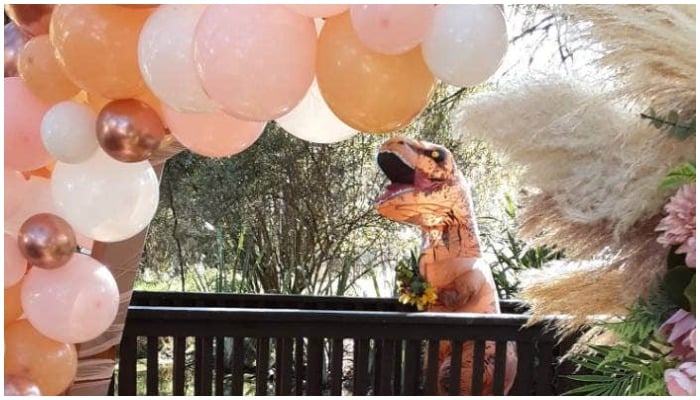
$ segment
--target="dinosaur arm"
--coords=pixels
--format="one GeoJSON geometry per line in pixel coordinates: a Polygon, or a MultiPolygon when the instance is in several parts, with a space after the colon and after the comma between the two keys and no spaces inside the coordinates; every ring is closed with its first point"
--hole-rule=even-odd
{"type": "Polygon", "coordinates": [[[438,294],[438,302],[447,309],[456,310],[461,308],[473,302],[481,291],[481,289],[486,282],[486,280],[482,272],[476,269],[472,269],[464,272],[456,277],[452,284],[439,289],[438,294]]]}

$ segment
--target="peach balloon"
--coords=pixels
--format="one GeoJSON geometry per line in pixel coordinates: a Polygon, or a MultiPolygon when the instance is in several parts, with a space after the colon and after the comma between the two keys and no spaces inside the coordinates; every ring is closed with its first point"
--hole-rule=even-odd
{"type": "Polygon", "coordinates": [[[81,88],[89,92],[113,99],[130,98],[143,92],[145,88],[138,64],[137,47],[140,30],[152,10],[127,8],[113,5],[61,4],[56,6],[51,21],[51,40],[59,60],[69,78],[81,88]]]}
{"type": "Polygon", "coordinates": [[[313,80],[317,38],[313,21],[278,5],[217,5],[210,5],[202,15],[195,31],[194,57],[204,89],[213,101],[219,104],[226,113],[241,119],[263,121],[274,119],[287,113],[302,100],[313,80]]]}
{"type": "Polygon", "coordinates": [[[375,133],[385,133],[404,127],[417,117],[430,100],[434,85],[434,77],[422,59],[419,47],[403,54],[394,56],[383,55],[373,52],[360,42],[351,24],[349,12],[327,20],[320,33],[317,66],[317,80],[322,95],[332,111],[346,124],[360,131],[375,133]]]}
{"type": "Polygon", "coordinates": [[[48,212],[56,214],[51,195],[50,180],[42,177],[29,177],[20,187],[19,192],[23,196],[23,200],[20,206],[12,215],[5,219],[5,232],[10,234],[16,236],[21,226],[27,219],[33,215],[44,212],[48,212]]]}
{"type": "Polygon", "coordinates": [[[77,372],[77,352],[75,346],[71,344],[61,343],[48,338],[41,334],[26,320],[22,319],[7,326],[5,330],[5,374],[21,375],[35,382],[44,396],[55,396],[66,390],[72,382],[77,372]]]}
{"type": "Polygon", "coordinates": [[[433,4],[357,4],[350,7],[351,22],[360,41],[372,50],[383,54],[394,55],[403,53],[419,45],[425,37],[432,26],[435,7],[433,4]]]}
{"type": "Polygon", "coordinates": [[[23,190],[24,190],[26,181],[19,172],[6,169],[4,171],[4,213],[5,219],[9,218],[20,209],[24,200],[23,190]]]}
{"type": "Polygon", "coordinates": [[[351,6],[347,4],[294,4],[285,6],[301,15],[312,18],[324,18],[336,15],[346,11],[351,6]]]}
{"type": "Polygon", "coordinates": [[[22,316],[23,312],[21,304],[21,288],[23,283],[22,279],[14,285],[4,289],[4,327],[14,322],[22,316]]]}
{"type": "Polygon", "coordinates": [[[75,254],[66,264],[59,268],[51,270],[32,268],[24,280],[21,296],[23,309],[27,318],[36,329],[44,335],[56,341],[67,343],[81,343],[94,339],[105,331],[113,322],[119,308],[119,292],[117,284],[110,271],[103,265],[91,257],[81,254],[75,254]]]}
{"type": "Polygon", "coordinates": [[[4,244],[5,248],[4,255],[4,287],[7,288],[13,286],[22,279],[26,272],[27,268],[27,260],[20,251],[17,244],[17,238],[5,233],[4,236],[4,244]]]}
{"type": "Polygon", "coordinates": [[[49,103],[54,103],[71,98],[79,93],[80,89],[71,82],[66,76],[55,57],[51,43],[48,35],[42,35],[33,38],[27,43],[19,55],[18,64],[19,75],[24,81],[27,87],[38,97],[49,103]]]}
{"type": "MultiPolygon", "coordinates": [[[[103,109],[105,105],[113,100],[96,94],[84,92],[79,101],[88,106],[97,114],[103,109]]],[[[159,99],[147,88],[144,92],[137,96],[132,97],[132,98],[143,102],[149,105],[163,121],[163,110],[162,112],[163,105],[159,99]]]]}
{"type": "Polygon", "coordinates": [[[51,156],[43,146],[40,133],[40,126],[43,116],[48,110],[50,105],[32,94],[21,79],[17,77],[7,77],[4,82],[4,112],[5,146],[4,150],[5,158],[5,167],[19,171],[26,171],[36,169],[45,165],[51,160],[51,156]]]}
{"type": "Polygon", "coordinates": [[[164,115],[174,137],[183,145],[193,152],[209,157],[227,157],[241,152],[253,144],[261,135],[267,123],[261,122],[240,120],[221,112],[206,114],[198,114],[180,113],[164,106],[164,115]]]}

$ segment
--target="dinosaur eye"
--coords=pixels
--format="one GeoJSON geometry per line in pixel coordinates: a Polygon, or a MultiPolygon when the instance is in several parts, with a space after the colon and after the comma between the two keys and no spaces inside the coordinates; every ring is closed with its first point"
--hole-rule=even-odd
{"type": "Polygon", "coordinates": [[[427,155],[437,162],[441,162],[445,160],[445,155],[443,151],[437,150],[430,150],[432,151],[427,151],[426,154],[427,155]]]}

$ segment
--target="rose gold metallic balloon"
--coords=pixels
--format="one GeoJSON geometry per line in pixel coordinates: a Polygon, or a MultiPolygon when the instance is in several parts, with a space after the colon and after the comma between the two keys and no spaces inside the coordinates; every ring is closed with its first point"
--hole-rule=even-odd
{"type": "Polygon", "coordinates": [[[52,269],[60,267],[70,260],[76,250],[77,245],[75,235],[71,226],[62,218],[49,213],[41,213],[28,218],[21,227],[18,236],[18,245],[21,252],[32,265],[47,269],[52,269]]]}
{"type": "Polygon", "coordinates": [[[41,393],[37,385],[29,379],[18,375],[4,375],[4,396],[41,396],[41,393]]]}
{"type": "Polygon", "coordinates": [[[14,77],[19,76],[17,67],[19,54],[28,40],[28,36],[24,35],[14,22],[10,22],[4,26],[4,54],[5,60],[4,73],[4,77],[14,77]]]}
{"type": "Polygon", "coordinates": [[[36,36],[49,33],[49,25],[54,6],[53,4],[5,4],[5,11],[11,20],[15,22],[19,26],[22,31],[31,36],[36,36]]]}
{"type": "Polygon", "coordinates": [[[123,162],[137,162],[146,160],[159,146],[166,133],[164,126],[157,113],[144,102],[134,99],[114,100],[105,105],[99,113],[97,119],[97,138],[104,151],[112,157],[123,162]]]}

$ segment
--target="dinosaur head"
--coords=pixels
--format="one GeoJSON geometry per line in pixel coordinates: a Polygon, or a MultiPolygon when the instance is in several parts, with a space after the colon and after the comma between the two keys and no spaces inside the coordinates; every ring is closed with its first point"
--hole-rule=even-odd
{"type": "Polygon", "coordinates": [[[381,146],[377,158],[379,166],[389,179],[390,183],[383,194],[378,199],[375,206],[378,212],[385,217],[395,221],[427,227],[449,224],[457,219],[468,219],[470,211],[470,201],[468,184],[461,173],[456,167],[451,153],[444,147],[436,144],[399,137],[390,139],[381,146]]]}

